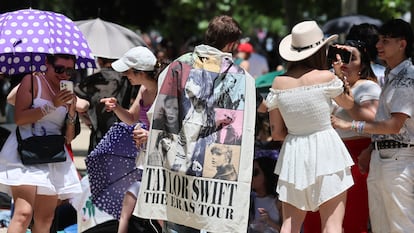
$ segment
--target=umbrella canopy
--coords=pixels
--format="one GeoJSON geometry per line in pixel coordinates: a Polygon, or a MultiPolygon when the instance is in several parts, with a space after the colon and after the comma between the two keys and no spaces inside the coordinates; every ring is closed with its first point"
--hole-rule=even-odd
{"type": "Polygon", "coordinates": [[[362,15],[347,15],[349,16],[344,16],[332,19],[326,22],[322,27],[322,29],[325,34],[330,34],[328,35],[335,34],[348,33],[350,29],[353,25],[358,25],[364,23],[375,24],[373,25],[379,26],[378,27],[382,25],[382,21],[378,19],[372,18],[368,16],[362,15]]]}
{"type": "Polygon", "coordinates": [[[134,126],[130,126],[124,123],[115,123],[109,130],[104,137],[95,148],[87,157],[85,161],[89,180],[92,197],[92,201],[97,207],[118,219],[119,219],[122,207],[122,202],[125,194],[129,187],[135,182],[141,179],[141,170],[138,169],[135,162],[138,151],[132,138],[132,132],[134,126]]]}
{"type": "Polygon", "coordinates": [[[15,74],[46,70],[45,61],[47,54],[68,54],[77,56],[76,68],[80,68],[95,67],[95,62],[87,42],[81,32],[73,22],[72,20],[63,15],[58,13],[33,9],[24,9],[5,13],[0,15],[0,72],[5,73],[10,75],[15,74]]]}
{"type": "Polygon", "coordinates": [[[98,57],[108,58],[113,59],[117,59],[121,57],[126,52],[131,48],[138,46],[146,46],[145,42],[138,34],[127,28],[117,24],[111,22],[105,21],[99,18],[94,19],[77,21],[76,20],[76,24],[85,36],[94,55],[98,57]]]}

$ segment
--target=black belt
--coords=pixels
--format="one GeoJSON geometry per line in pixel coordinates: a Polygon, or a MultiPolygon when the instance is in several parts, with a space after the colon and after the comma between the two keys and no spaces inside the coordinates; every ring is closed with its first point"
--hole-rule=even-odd
{"type": "Polygon", "coordinates": [[[403,143],[393,140],[383,140],[379,141],[375,141],[373,147],[378,150],[385,149],[406,148],[413,147],[414,147],[414,145],[413,144],[409,144],[403,143]]]}

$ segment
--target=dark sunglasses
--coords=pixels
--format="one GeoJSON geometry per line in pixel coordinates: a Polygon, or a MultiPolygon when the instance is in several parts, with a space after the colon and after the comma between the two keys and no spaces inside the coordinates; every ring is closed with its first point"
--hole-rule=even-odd
{"type": "Polygon", "coordinates": [[[75,69],[71,68],[66,68],[65,66],[52,64],[52,65],[54,69],[55,73],[59,74],[63,74],[64,72],[67,76],[71,76],[73,73],[74,75],[75,69]]]}

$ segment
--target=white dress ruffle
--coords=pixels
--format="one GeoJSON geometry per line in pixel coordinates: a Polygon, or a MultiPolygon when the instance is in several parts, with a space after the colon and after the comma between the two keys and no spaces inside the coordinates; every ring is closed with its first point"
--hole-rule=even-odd
{"type": "Polygon", "coordinates": [[[320,187],[317,183],[321,180],[321,177],[331,175],[336,173],[352,176],[348,171],[354,163],[349,153],[341,139],[335,130],[331,125],[330,116],[332,105],[332,99],[342,93],[343,89],[343,82],[337,78],[330,82],[316,85],[298,87],[293,89],[281,90],[270,89],[270,92],[266,99],[266,104],[270,110],[278,108],[285,122],[288,132],[281,149],[275,171],[279,176],[280,181],[277,188],[280,200],[285,201],[289,200],[290,203],[304,210],[313,210],[328,198],[333,198],[332,193],[337,194],[341,193],[345,189],[353,184],[352,177],[345,177],[341,180],[346,184],[332,184],[333,188],[338,187],[337,190],[325,190],[331,194],[326,194],[324,190],[320,190],[320,196],[327,197],[322,199],[317,198],[316,206],[311,204],[307,205],[302,204],[308,200],[302,200],[303,196],[295,194],[291,196],[301,196],[298,201],[288,197],[292,192],[305,193],[309,192],[309,188],[320,187]],[[287,191],[280,192],[282,187],[287,191]]]}

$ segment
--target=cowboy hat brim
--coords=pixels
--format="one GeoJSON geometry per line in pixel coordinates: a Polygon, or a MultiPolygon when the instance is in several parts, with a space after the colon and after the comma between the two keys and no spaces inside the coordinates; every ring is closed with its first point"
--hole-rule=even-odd
{"type": "Polygon", "coordinates": [[[320,44],[301,50],[294,49],[291,45],[292,39],[292,34],[290,34],[283,38],[279,45],[279,53],[282,58],[287,61],[299,61],[307,58],[314,54],[316,52],[323,46],[329,42],[337,39],[339,35],[332,35],[327,38],[324,39],[320,44]]]}

